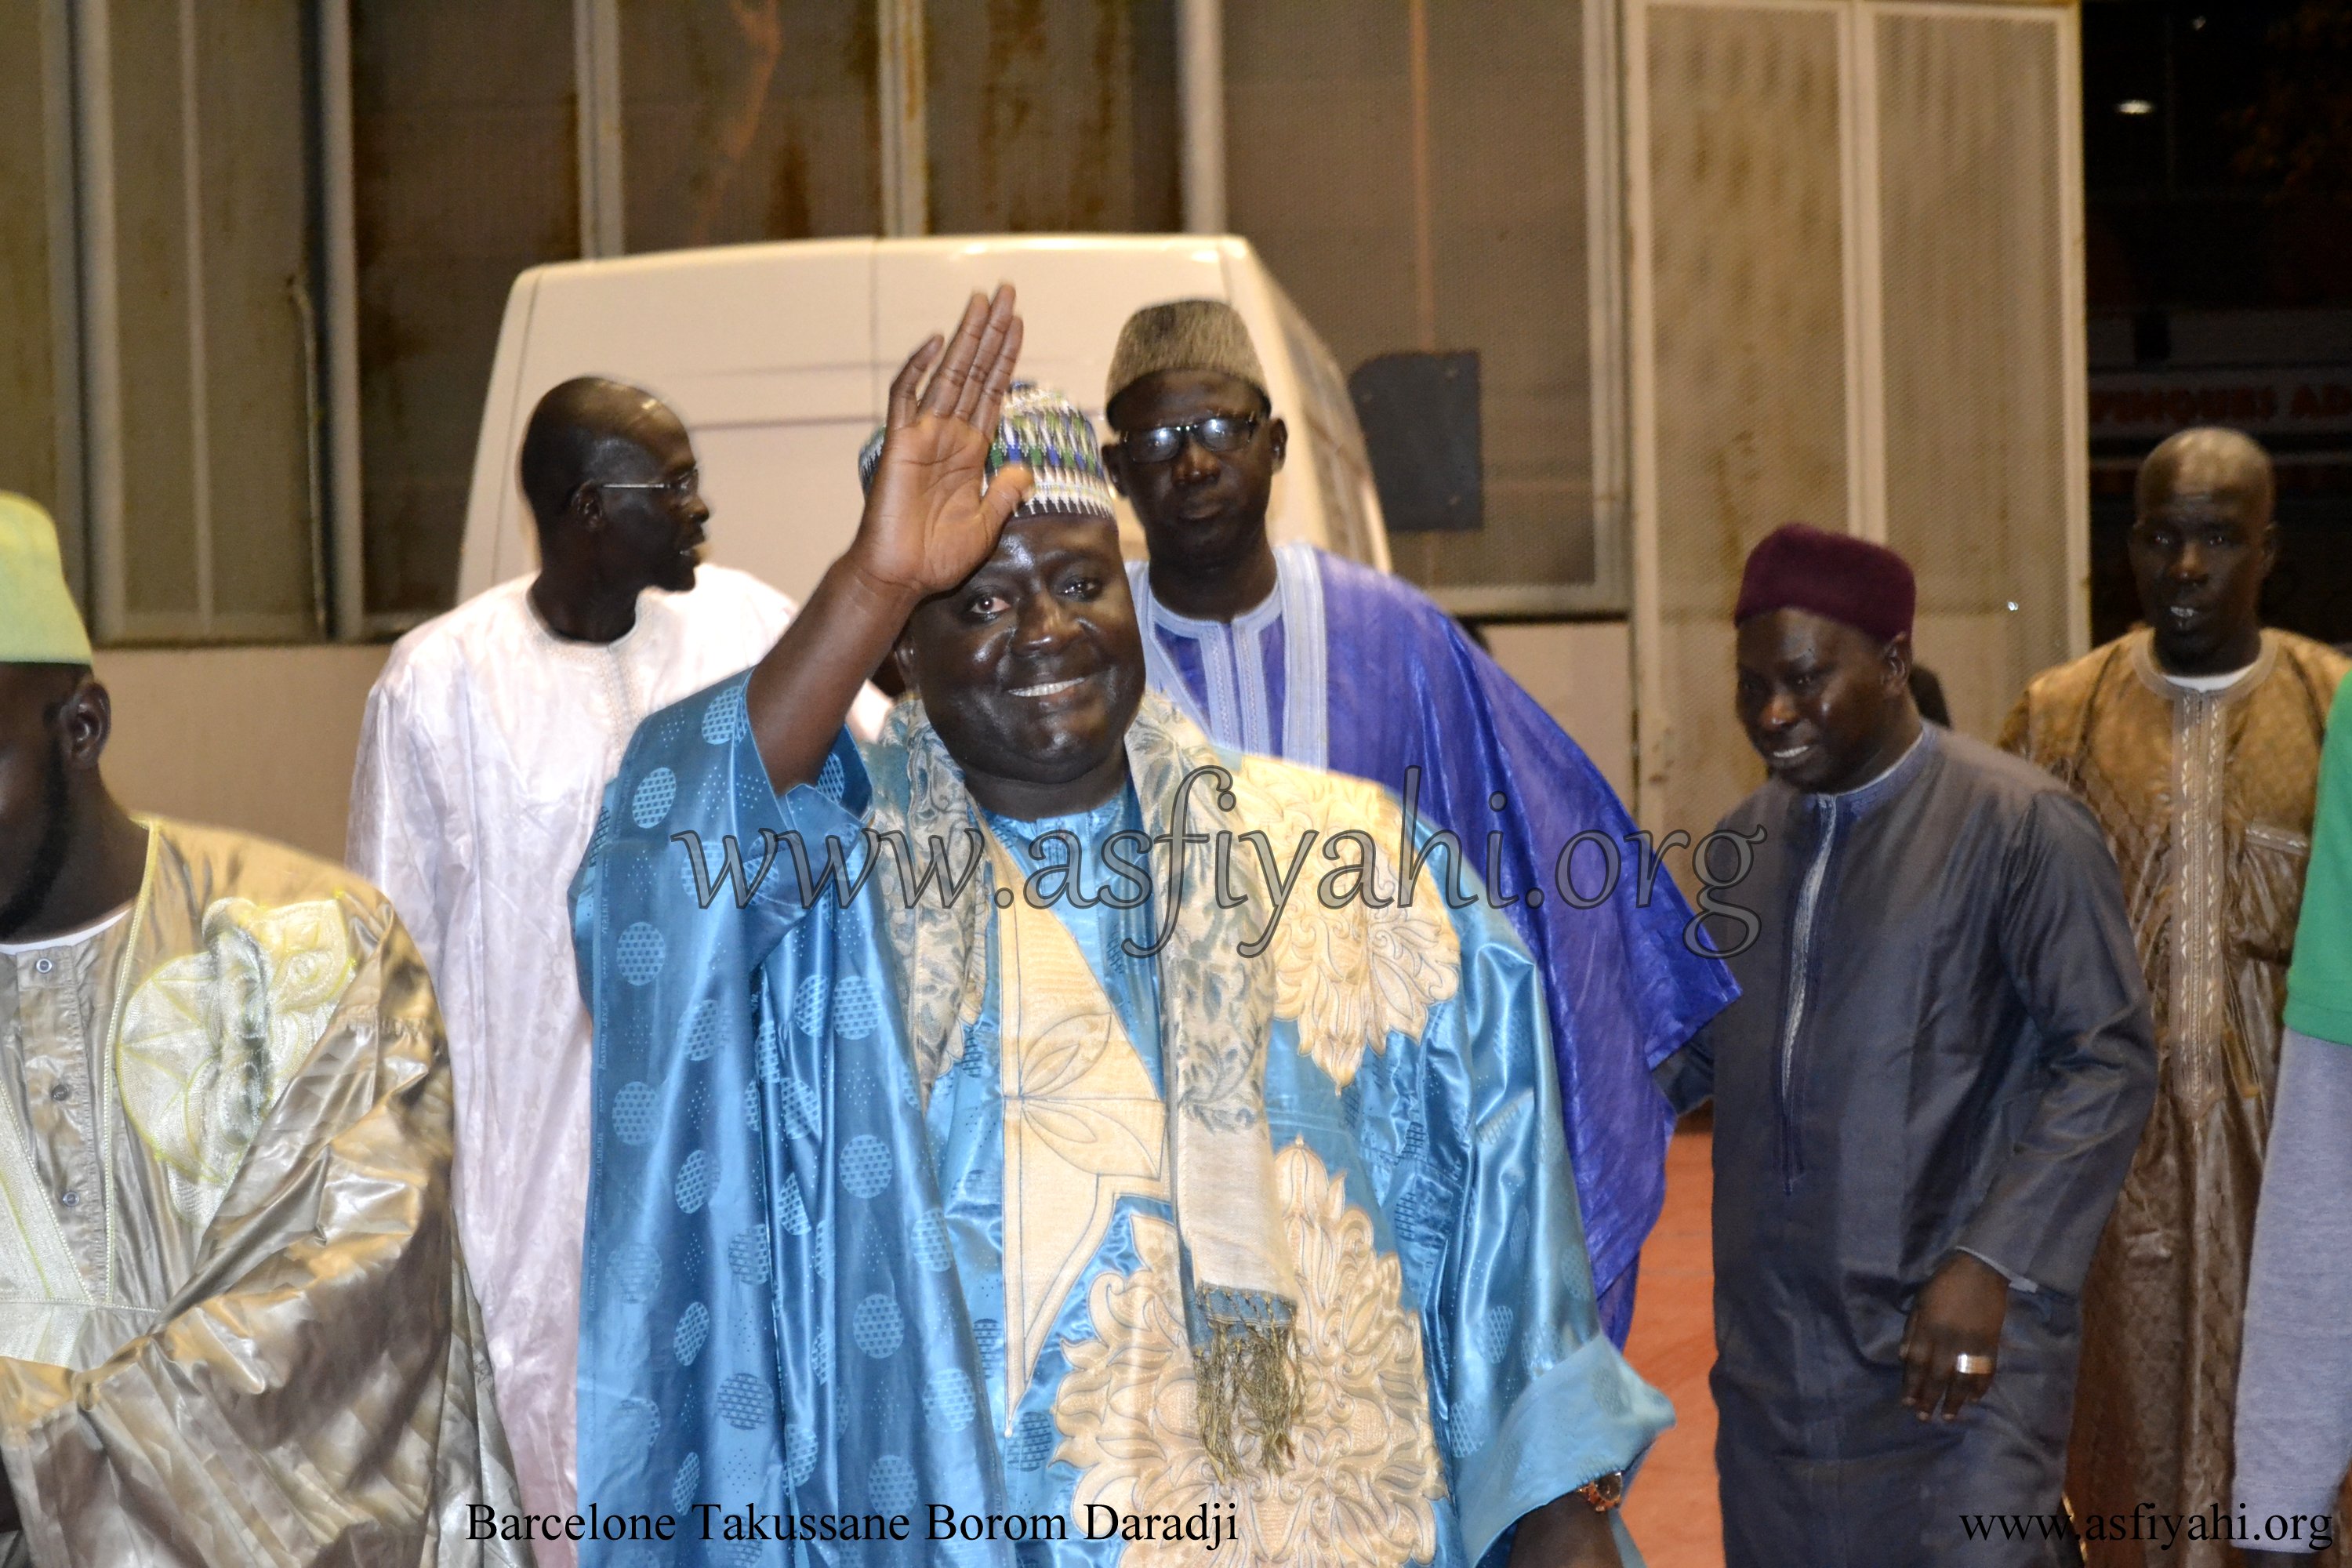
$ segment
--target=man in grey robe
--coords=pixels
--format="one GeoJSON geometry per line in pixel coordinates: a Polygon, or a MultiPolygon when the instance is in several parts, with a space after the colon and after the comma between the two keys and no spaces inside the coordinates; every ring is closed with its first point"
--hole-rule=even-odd
{"type": "Polygon", "coordinates": [[[2076,1561],[2060,1499],[2080,1327],[2076,1297],[2152,1101],[2155,1070],[2150,1014],[2113,861],[2088,811],[2047,775],[1962,734],[1922,724],[1907,688],[1915,590],[1908,566],[1882,546],[1790,524],[1750,555],[1738,610],[1738,711],[1772,777],[1727,816],[1710,845],[1718,872],[1753,861],[1709,932],[1728,956],[1742,995],[1657,1074],[1679,1110],[1714,1098],[1717,1453],[1728,1568],[1881,1568],[1885,1563],[2050,1564],[2076,1561]]]}

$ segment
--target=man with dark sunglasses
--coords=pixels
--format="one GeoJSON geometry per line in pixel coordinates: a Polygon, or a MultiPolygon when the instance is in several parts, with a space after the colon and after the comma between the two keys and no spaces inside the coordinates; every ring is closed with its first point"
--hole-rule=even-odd
{"type": "MultiPolygon", "coordinates": [[[[755,662],[792,619],[788,598],[749,574],[700,563],[709,517],[692,442],[679,416],[648,392],[599,376],[558,384],[538,404],[522,441],[519,476],[537,525],[541,570],[496,586],[404,637],[371,693],[353,789],[347,858],[392,896],[431,968],[448,1029],[457,1101],[457,1207],[463,1247],[477,1279],[524,1501],[537,1514],[574,1511],[574,1374],[588,1154],[591,1032],[576,978],[566,889],[589,841],[603,788],[644,716],[755,662]]],[[[852,720],[866,734],[878,730],[882,700],[868,690],[852,720]]],[[[541,1564],[571,1563],[570,1542],[541,1542],[541,1564]]]]}
{"type": "Polygon", "coordinates": [[[1602,1323],[1621,1345],[1631,1325],[1635,1263],[1662,1203],[1670,1113],[1648,1075],[1736,994],[1723,964],[1684,944],[1690,912],[1669,876],[1635,867],[1632,820],[1579,745],[1428,597],[1403,581],[1301,544],[1272,545],[1265,530],[1268,503],[1288,438],[1246,326],[1228,304],[1195,299],[1150,307],[1129,318],[1113,356],[1106,407],[1118,443],[1104,451],[1109,476],[1132,505],[1149,544],[1149,562],[1128,564],[1150,682],[1220,743],[1369,779],[1398,793],[1422,820],[1454,836],[1475,860],[1488,857],[1490,891],[1542,967],[1550,1034],[1602,1323]],[[1573,840],[1586,847],[1572,862],[1575,898],[1563,897],[1560,868],[1573,840]],[[1625,874],[1606,877],[1602,848],[1625,874]]]}

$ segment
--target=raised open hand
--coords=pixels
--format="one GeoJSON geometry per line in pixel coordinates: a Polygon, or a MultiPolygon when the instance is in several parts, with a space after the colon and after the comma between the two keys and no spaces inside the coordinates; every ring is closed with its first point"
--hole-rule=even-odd
{"type": "Polygon", "coordinates": [[[1023,330],[1011,285],[1000,285],[992,299],[974,292],[952,337],[944,342],[935,334],[911,354],[891,384],[885,439],[853,551],[857,570],[880,587],[926,595],[953,587],[986,558],[1009,516],[1027,497],[1034,482],[1025,466],[1010,466],[983,487],[986,458],[1022,344],[1023,330]]]}
{"type": "Polygon", "coordinates": [[[961,583],[987,557],[1009,517],[1034,489],[1028,468],[1012,465],[986,484],[985,464],[1023,339],[1012,288],[1001,285],[992,300],[974,293],[951,339],[930,338],[910,356],[892,383],[885,438],[856,539],[828,570],[797,616],[753,670],[744,694],[751,729],[771,783],[780,793],[814,777],[862,684],[891,646],[919,600],[961,583]]]}

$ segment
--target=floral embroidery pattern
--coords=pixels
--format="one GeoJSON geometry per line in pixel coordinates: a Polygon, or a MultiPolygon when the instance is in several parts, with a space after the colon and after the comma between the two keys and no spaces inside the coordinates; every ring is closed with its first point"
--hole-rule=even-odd
{"type": "Polygon", "coordinates": [[[268,908],[231,898],[206,910],[201,951],[166,963],[138,988],[125,1007],[117,1058],[123,1109],[131,1123],[171,1174],[175,1197],[190,1218],[201,1224],[213,1214],[277,1098],[325,1030],[353,970],[353,957],[342,908],[331,900],[268,908]]]}
{"type": "Polygon", "coordinates": [[[1264,832],[1285,866],[1311,831],[1318,847],[1329,847],[1336,833],[1364,835],[1367,886],[1332,909],[1319,898],[1314,873],[1337,866],[1344,876],[1346,859],[1325,860],[1318,850],[1304,866],[1267,952],[1279,976],[1275,1016],[1297,1021],[1300,1050],[1343,1088],[1354,1079],[1367,1047],[1383,1052],[1391,1031],[1416,1039],[1424,1033],[1431,1007],[1454,994],[1459,984],[1459,943],[1441,893],[1444,863],[1418,877],[1411,903],[1395,906],[1399,879],[1392,850],[1402,840],[1403,814],[1387,792],[1365,782],[1251,757],[1243,763],[1235,781],[1242,819],[1264,832]]]}
{"type": "MultiPolygon", "coordinates": [[[[1056,1457],[1083,1471],[1072,1500],[1073,1528],[1082,1525],[1088,1502],[1136,1513],[1181,1513],[1238,1502],[1239,1537],[1224,1562],[1301,1568],[1381,1568],[1432,1559],[1436,1550],[1435,1502],[1445,1487],[1429,1419],[1419,1318],[1402,1310],[1400,1262],[1377,1249],[1369,1215],[1346,1202],[1344,1185],[1302,1142],[1280,1152],[1276,1167],[1285,1229],[1300,1284],[1295,1339],[1304,1400],[1291,1430],[1295,1457],[1279,1473],[1255,1469],[1241,1487],[1220,1488],[1197,1433],[1193,1371],[1179,1291],[1177,1234],[1166,1223],[1139,1215],[1130,1221],[1141,1265],[1133,1274],[1098,1276],[1088,1301],[1097,1339],[1069,1344],[1070,1369],[1056,1394],[1054,1418],[1066,1437],[1056,1457]]],[[[1122,1568],[1192,1568],[1199,1542],[1136,1541],[1127,1544],[1122,1568]]]]}

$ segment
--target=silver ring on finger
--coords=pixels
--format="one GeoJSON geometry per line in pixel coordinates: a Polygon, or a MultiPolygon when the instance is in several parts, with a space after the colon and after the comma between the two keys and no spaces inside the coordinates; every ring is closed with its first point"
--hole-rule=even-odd
{"type": "Polygon", "coordinates": [[[1959,1375],[1991,1375],[1995,1367],[1995,1359],[1990,1355],[1979,1355],[1965,1352],[1955,1355],[1954,1369],[1959,1375]]]}

